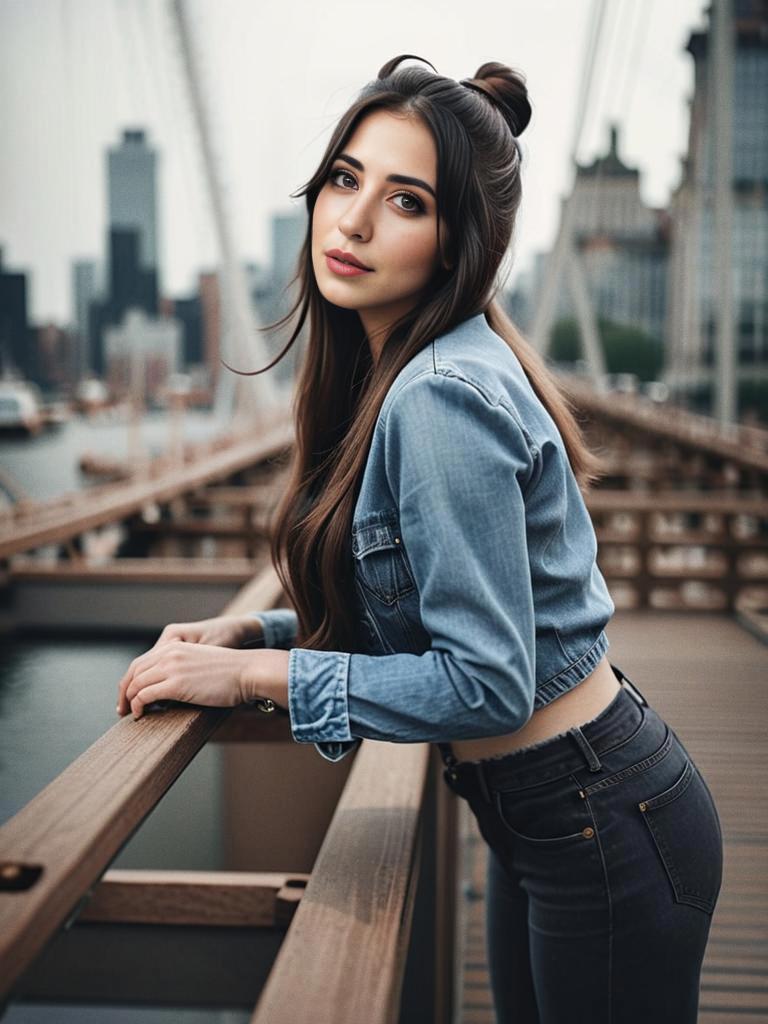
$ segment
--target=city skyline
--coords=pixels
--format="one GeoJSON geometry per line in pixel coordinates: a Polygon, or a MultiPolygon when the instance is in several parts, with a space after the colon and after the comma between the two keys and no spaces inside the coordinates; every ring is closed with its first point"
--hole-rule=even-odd
{"type": "MultiPolygon", "coordinates": [[[[0,11],[3,88],[0,103],[10,155],[0,172],[0,239],[6,265],[29,274],[30,314],[35,321],[72,322],[71,269],[75,260],[104,258],[107,215],[104,176],[106,152],[126,129],[142,128],[159,152],[159,265],[162,294],[188,292],[198,273],[218,263],[176,57],[157,63],[161,37],[168,51],[167,17],[160,5],[141,3],[121,7],[42,0],[31,6],[3,0],[0,11]],[[62,84],[58,91],[49,87],[58,70],[62,84]],[[137,74],[125,75],[132,57],[137,74]]],[[[395,52],[419,53],[433,61],[441,73],[463,78],[485,59],[501,59],[525,73],[534,108],[533,122],[524,136],[523,201],[514,248],[515,260],[511,281],[554,239],[560,199],[571,183],[567,159],[582,44],[590,9],[585,0],[570,5],[517,3],[504,10],[491,6],[483,25],[462,21],[463,11],[448,7],[439,42],[429,38],[429,13],[408,11],[412,29],[384,25],[373,43],[359,17],[324,55],[320,52],[342,7],[323,7],[324,18],[308,11],[291,41],[306,60],[304,70],[273,85],[268,105],[259,99],[269,81],[269,65],[247,60],[267,38],[277,40],[274,69],[288,44],[278,30],[285,12],[258,12],[232,0],[224,5],[192,4],[197,40],[205,39],[206,84],[241,260],[265,263],[270,255],[270,216],[302,205],[288,198],[311,174],[335,120],[363,83],[395,52]],[[508,46],[498,45],[499,23],[522,26],[518,41],[508,46]],[[334,59],[353,40],[360,42],[340,69],[334,59]],[[568,31],[547,37],[555,10],[568,31]],[[460,44],[446,40],[461,23],[460,44]],[[276,141],[265,161],[264,138],[276,141]]],[[[703,4],[690,0],[671,11],[651,2],[643,9],[617,1],[609,12],[603,39],[603,62],[578,156],[582,162],[605,150],[610,120],[622,115],[622,156],[640,168],[642,196],[649,205],[663,206],[680,179],[693,71],[683,48],[688,32],[703,23],[703,4]],[[634,54],[632,74],[620,70],[634,54]]],[[[394,4],[390,17],[407,12],[394,4]]]]}

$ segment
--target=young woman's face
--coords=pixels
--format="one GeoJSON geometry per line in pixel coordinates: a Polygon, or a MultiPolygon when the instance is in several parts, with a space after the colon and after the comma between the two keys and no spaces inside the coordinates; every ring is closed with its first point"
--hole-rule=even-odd
{"type": "Polygon", "coordinates": [[[365,117],[345,144],[315,202],[312,230],[312,262],[318,286],[325,299],[340,307],[357,310],[369,340],[378,335],[381,344],[388,326],[417,304],[421,292],[439,265],[436,204],[437,154],[431,134],[419,118],[377,109],[365,117]],[[335,250],[357,258],[369,270],[358,272],[328,255],[335,250]]]}

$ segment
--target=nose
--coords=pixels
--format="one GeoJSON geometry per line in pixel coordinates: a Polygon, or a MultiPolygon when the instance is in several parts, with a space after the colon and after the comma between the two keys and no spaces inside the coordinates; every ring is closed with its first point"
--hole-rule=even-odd
{"type": "Polygon", "coordinates": [[[368,241],[372,233],[372,226],[370,204],[359,192],[356,197],[350,200],[338,222],[339,229],[346,237],[364,241],[368,241]]]}

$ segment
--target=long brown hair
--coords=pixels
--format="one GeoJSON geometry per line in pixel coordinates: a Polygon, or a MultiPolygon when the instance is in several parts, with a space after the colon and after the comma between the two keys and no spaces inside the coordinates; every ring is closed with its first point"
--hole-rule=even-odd
{"type": "Polygon", "coordinates": [[[597,463],[585,445],[578,425],[552,374],[504,312],[496,297],[498,270],[510,244],[521,196],[519,136],[530,120],[531,111],[523,76],[496,61],[483,64],[472,79],[457,82],[419,66],[398,66],[413,55],[400,55],[386,63],[337,123],[316,173],[295,195],[307,197],[308,227],[297,265],[298,298],[289,313],[265,331],[284,325],[298,314],[291,338],[276,359],[257,373],[265,372],[283,357],[308,323],[308,338],[294,396],[295,438],[289,482],[274,515],[271,554],[276,571],[298,615],[298,645],[311,649],[355,651],[354,584],[350,539],[352,518],[376,420],[386,394],[399,371],[428,343],[468,317],[484,312],[489,326],[511,346],[538,396],[559,428],[576,477],[584,487],[595,474],[597,463]],[[393,325],[375,366],[358,313],[330,304],[319,291],[312,266],[312,219],[316,199],[347,140],[365,115],[381,109],[419,116],[431,132],[437,151],[437,202],[438,244],[448,266],[438,269],[417,306],[393,325]],[[448,236],[440,239],[441,216],[448,236]]]}

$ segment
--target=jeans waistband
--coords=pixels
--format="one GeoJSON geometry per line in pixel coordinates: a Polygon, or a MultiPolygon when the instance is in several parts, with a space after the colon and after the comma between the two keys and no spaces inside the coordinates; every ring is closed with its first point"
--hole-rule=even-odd
{"type": "Polygon", "coordinates": [[[478,761],[458,762],[452,752],[450,744],[438,743],[445,766],[444,777],[449,786],[460,794],[469,787],[478,786],[487,800],[489,787],[514,789],[541,783],[565,776],[586,766],[595,772],[601,769],[600,755],[619,745],[635,733],[643,720],[648,703],[636,686],[613,663],[611,667],[622,686],[612,701],[598,716],[583,725],[570,728],[563,734],[499,757],[478,761]]]}

